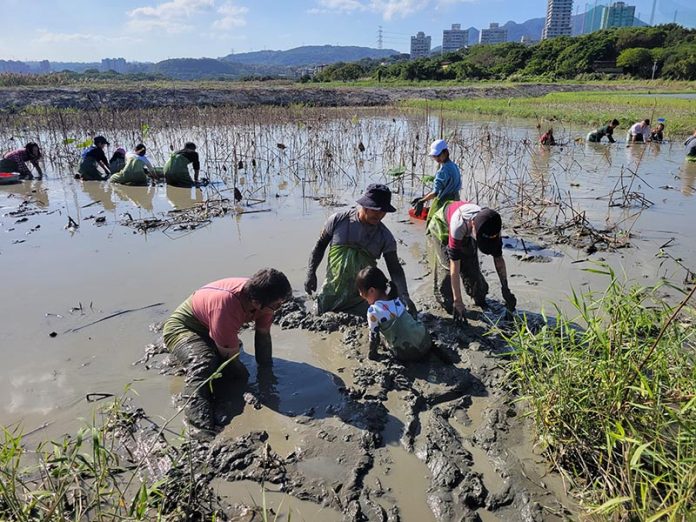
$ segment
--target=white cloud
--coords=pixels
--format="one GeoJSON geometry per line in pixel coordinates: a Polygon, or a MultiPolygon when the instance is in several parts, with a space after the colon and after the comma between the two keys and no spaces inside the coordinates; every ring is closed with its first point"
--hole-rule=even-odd
{"type": "Polygon", "coordinates": [[[247,7],[240,6],[236,5],[232,2],[228,1],[221,5],[217,10],[218,15],[221,17],[213,23],[213,28],[221,30],[228,30],[237,27],[241,27],[246,25],[246,15],[249,11],[247,7]]]}
{"type": "Polygon", "coordinates": [[[128,28],[134,31],[142,31],[159,30],[171,33],[180,33],[192,30],[193,26],[185,22],[195,14],[214,8],[214,0],[171,0],[152,6],[138,7],[127,12],[129,19],[128,28]]]}

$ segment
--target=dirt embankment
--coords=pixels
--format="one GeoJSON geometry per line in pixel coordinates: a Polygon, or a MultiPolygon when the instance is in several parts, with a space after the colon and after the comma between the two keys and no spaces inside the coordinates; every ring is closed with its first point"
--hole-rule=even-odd
{"type": "Polygon", "coordinates": [[[487,86],[407,88],[315,88],[278,86],[274,87],[246,86],[235,85],[228,88],[197,88],[193,85],[185,88],[148,87],[139,89],[113,88],[58,87],[54,88],[10,88],[0,89],[0,111],[19,111],[29,108],[48,107],[66,109],[92,110],[97,109],[134,109],[173,106],[218,106],[229,105],[241,107],[264,105],[286,106],[292,104],[329,107],[340,106],[383,106],[409,99],[449,100],[468,97],[508,98],[515,97],[542,96],[551,92],[566,92],[626,89],[630,91],[630,86],[617,86],[574,84],[522,84],[513,86],[487,86]]]}

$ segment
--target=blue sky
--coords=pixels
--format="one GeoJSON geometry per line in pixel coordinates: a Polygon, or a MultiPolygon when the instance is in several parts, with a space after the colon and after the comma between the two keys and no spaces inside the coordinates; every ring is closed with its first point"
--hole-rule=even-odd
{"type": "MultiPolygon", "coordinates": [[[[130,61],[156,61],[173,57],[219,57],[235,52],[269,49],[287,49],[303,45],[328,44],[377,47],[378,25],[384,28],[384,46],[408,53],[409,35],[421,30],[433,36],[433,47],[441,43],[442,30],[454,22],[464,26],[487,27],[490,22],[522,21],[545,15],[546,0],[200,0],[6,0],[2,0],[4,12],[11,14],[0,33],[0,59],[70,61],[97,61],[105,57],[123,57],[130,61]]],[[[696,26],[696,3],[691,0],[658,0],[655,23],[672,21],[676,9],[679,22],[690,27],[696,26]]],[[[652,0],[628,0],[645,21],[649,19],[652,0]]],[[[595,5],[591,2],[575,2],[575,8],[595,5]]]]}

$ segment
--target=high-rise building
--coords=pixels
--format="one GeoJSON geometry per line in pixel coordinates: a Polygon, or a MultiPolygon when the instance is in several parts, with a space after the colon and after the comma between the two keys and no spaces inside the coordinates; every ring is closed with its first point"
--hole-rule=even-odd
{"type": "Polygon", "coordinates": [[[503,43],[507,41],[507,29],[499,27],[499,23],[490,23],[489,28],[481,30],[479,44],[494,44],[503,43]]]}
{"type": "Polygon", "coordinates": [[[554,38],[560,36],[571,36],[571,19],[573,0],[548,0],[546,19],[542,34],[542,39],[554,38]]]}
{"type": "Polygon", "coordinates": [[[422,32],[418,32],[416,36],[412,36],[411,39],[410,55],[411,59],[426,57],[430,56],[431,42],[431,36],[427,36],[422,32]]]}
{"type": "Polygon", "coordinates": [[[582,34],[589,34],[600,30],[602,25],[602,21],[606,7],[602,5],[596,5],[597,3],[595,0],[595,6],[585,12],[582,25],[582,34]]]}
{"type": "Polygon", "coordinates": [[[606,29],[614,27],[630,27],[634,25],[635,11],[635,6],[630,6],[621,1],[616,1],[604,10],[601,26],[601,29],[606,29]]]}
{"type": "Polygon", "coordinates": [[[469,34],[468,30],[461,30],[461,24],[452,24],[451,29],[444,29],[443,34],[442,53],[455,51],[468,46],[469,34]]]}
{"type": "Polygon", "coordinates": [[[127,73],[127,61],[123,58],[106,58],[101,60],[101,71],[114,71],[118,73],[127,73]]]}

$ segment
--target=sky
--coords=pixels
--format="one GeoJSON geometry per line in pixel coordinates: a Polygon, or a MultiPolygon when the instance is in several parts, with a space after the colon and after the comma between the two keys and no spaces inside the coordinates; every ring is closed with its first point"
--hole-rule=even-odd
{"type": "MultiPolygon", "coordinates": [[[[0,59],[96,62],[104,58],[122,57],[130,61],[150,62],[177,57],[221,57],[227,54],[260,50],[283,50],[305,45],[350,45],[377,47],[378,27],[383,28],[383,47],[408,53],[410,36],[420,30],[433,36],[433,47],[441,44],[442,30],[458,22],[463,27],[487,27],[490,22],[504,23],[510,20],[517,22],[545,16],[546,0],[103,0],[0,0],[4,13],[12,14],[0,33],[0,59]]],[[[658,0],[654,23],[672,22],[676,9],[678,22],[688,27],[696,27],[696,3],[692,0],[658,0]]],[[[645,22],[649,20],[653,0],[627,0],[645,22]]],[[[574,2],[574,11],[583,12],[596,2],[574,2]]]]}

